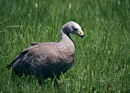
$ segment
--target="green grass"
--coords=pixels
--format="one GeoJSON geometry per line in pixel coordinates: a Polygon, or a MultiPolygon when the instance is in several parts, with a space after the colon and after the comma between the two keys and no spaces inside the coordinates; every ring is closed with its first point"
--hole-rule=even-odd
{"type": "Polygon", "coordinates": [[[10,63],[22,50],[28,47],[28,43],[35,42],[56,42],[60,41],[60,29],[63,24],[71,20],[78,22],[82,28],[85,33],[85,37],[83,39],[75,35],[71,35],[75,43],[76,49],[75,60],[73,65],[69,71],[60,77],[58,81],[60,85],[59,92],[64,93],[106,93],[130,93],[130,0],[23,0],[1,0],[0,3],[0,92],[5,93],[19,93],[53,93],[57,92],[53,84],[54,82],[50,80],[46,80],[43,88],[39,87],[37,79],[33,76],[29,76],[20,78],[13,81],[11,75],[11,71],[7,70],[6,65],[10,63]],[[36,8],[36,2],[38,6],[36,8]],[[71,8],[68,7],[71,5],[71,8]]]}

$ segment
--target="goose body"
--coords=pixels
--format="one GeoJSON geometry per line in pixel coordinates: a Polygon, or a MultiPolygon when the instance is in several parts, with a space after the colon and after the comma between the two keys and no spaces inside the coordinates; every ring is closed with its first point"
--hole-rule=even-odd
{"type": "Polygon", "coordinates": [[[60,34],[61,40],[60,42],[55,42],[37,43],[30,43],[31,47],[28,48],[22,51],[7,67],[10,68],[12,67],[12,70],[14,70],[15,74],[21,76],[24,74],[27,75],[34,75],[38,78],[42,78],[45,79],[49,77],[52,78],[54,77],[54,73],[57,77],[59,77],[61,73],[65,73],[71,66],[73,64],[75,51],[75,47],[73,41],[69,35],[70,33],[78,35],[82,37],[84,36],[84,34],[81,28],[76,22],[71,21],[62,26],[60,34]]]}

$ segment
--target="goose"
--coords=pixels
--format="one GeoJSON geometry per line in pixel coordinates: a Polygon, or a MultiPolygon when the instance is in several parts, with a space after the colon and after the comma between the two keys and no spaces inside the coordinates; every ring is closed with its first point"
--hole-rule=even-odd
{"type": "MultiPolygon", "coordinates": [[[[77,35],[81,37],[84,37],[84,33],[81,28],[79,24],[73,21],[69,21],[61,27],[60,34],[60,38],[61,38],[60,42],[40,42],[30,43],[31,47],[28,48],[24,50],[8,65],[7,66],[8,69],[12,68],[16,75],[20,76],[27,75],[34,75],[40,80],[43,80],[49,78],[49,77],[53,79],[55,75],[58,79],[61,74],[67,72],[70,67],[72,66],[74,59],[75,52],[75,48],[74,43],[71,37],[70,38],[70,33],[77,35]]],[[[39,81],[40,84],[41,81],[39,81]]]]}

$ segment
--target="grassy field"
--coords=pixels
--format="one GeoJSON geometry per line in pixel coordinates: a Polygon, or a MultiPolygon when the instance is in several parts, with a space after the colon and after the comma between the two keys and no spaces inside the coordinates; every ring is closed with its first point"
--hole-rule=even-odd
{"type": "Polygon", "coordinates": [[[60,86],[59,93],[130,93],[130,0],[0,0],[0,92],[3,93],[53,93],[57,92],[54,86],[54,82],[49,79],[45,80],[44,88],[39,87],[37,79],[33,76],[29,76],[20,78],[13,81],[11,75],[11,70],[6,69],[6,65],[10,63],[23,49],[27,48],[29,43],[34,42],[56,42],[60,41],[60,29],[63,24],[71,20],[78,22],[82,28],[85,33],[85,37],[83,39],[75,35],[71,35],[75,43],[76,51],[74,64],[68,72],[61,76],[58,81],[60,86]]]}

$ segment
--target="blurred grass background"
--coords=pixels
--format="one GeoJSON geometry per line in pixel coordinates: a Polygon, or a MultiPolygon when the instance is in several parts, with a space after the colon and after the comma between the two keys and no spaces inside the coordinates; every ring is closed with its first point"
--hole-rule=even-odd
{"type": "Polygon", "coordinates": [[[34,76],[29,76],[21,78],[16,81],[12,81],[11,76],[11,71],[6,70],[6,65],[10,63],[22,50],[28,47],[28,43],[35,42],[56,42],[60,41],[60,29],[63,24],[71,20],[75,21],[80,24],[82,28],[85,33],[85,37],[82,39],[74,35],[71,35],[75,43],[76,49],[75,60],[73,65],[69,71],[63,75],[61,77],[59,81],[60,85],[59,92],[64,93],[117,93],[130,93],[130,0],[0,0],[0,92],[5,93],[37,93],[53,93],[58,92],[53,85],[54,81],[47,80],[43,88],[39,87],[37,80],[34,76]],[[18,81],[20,84],[18,85],[18,81]]]}

